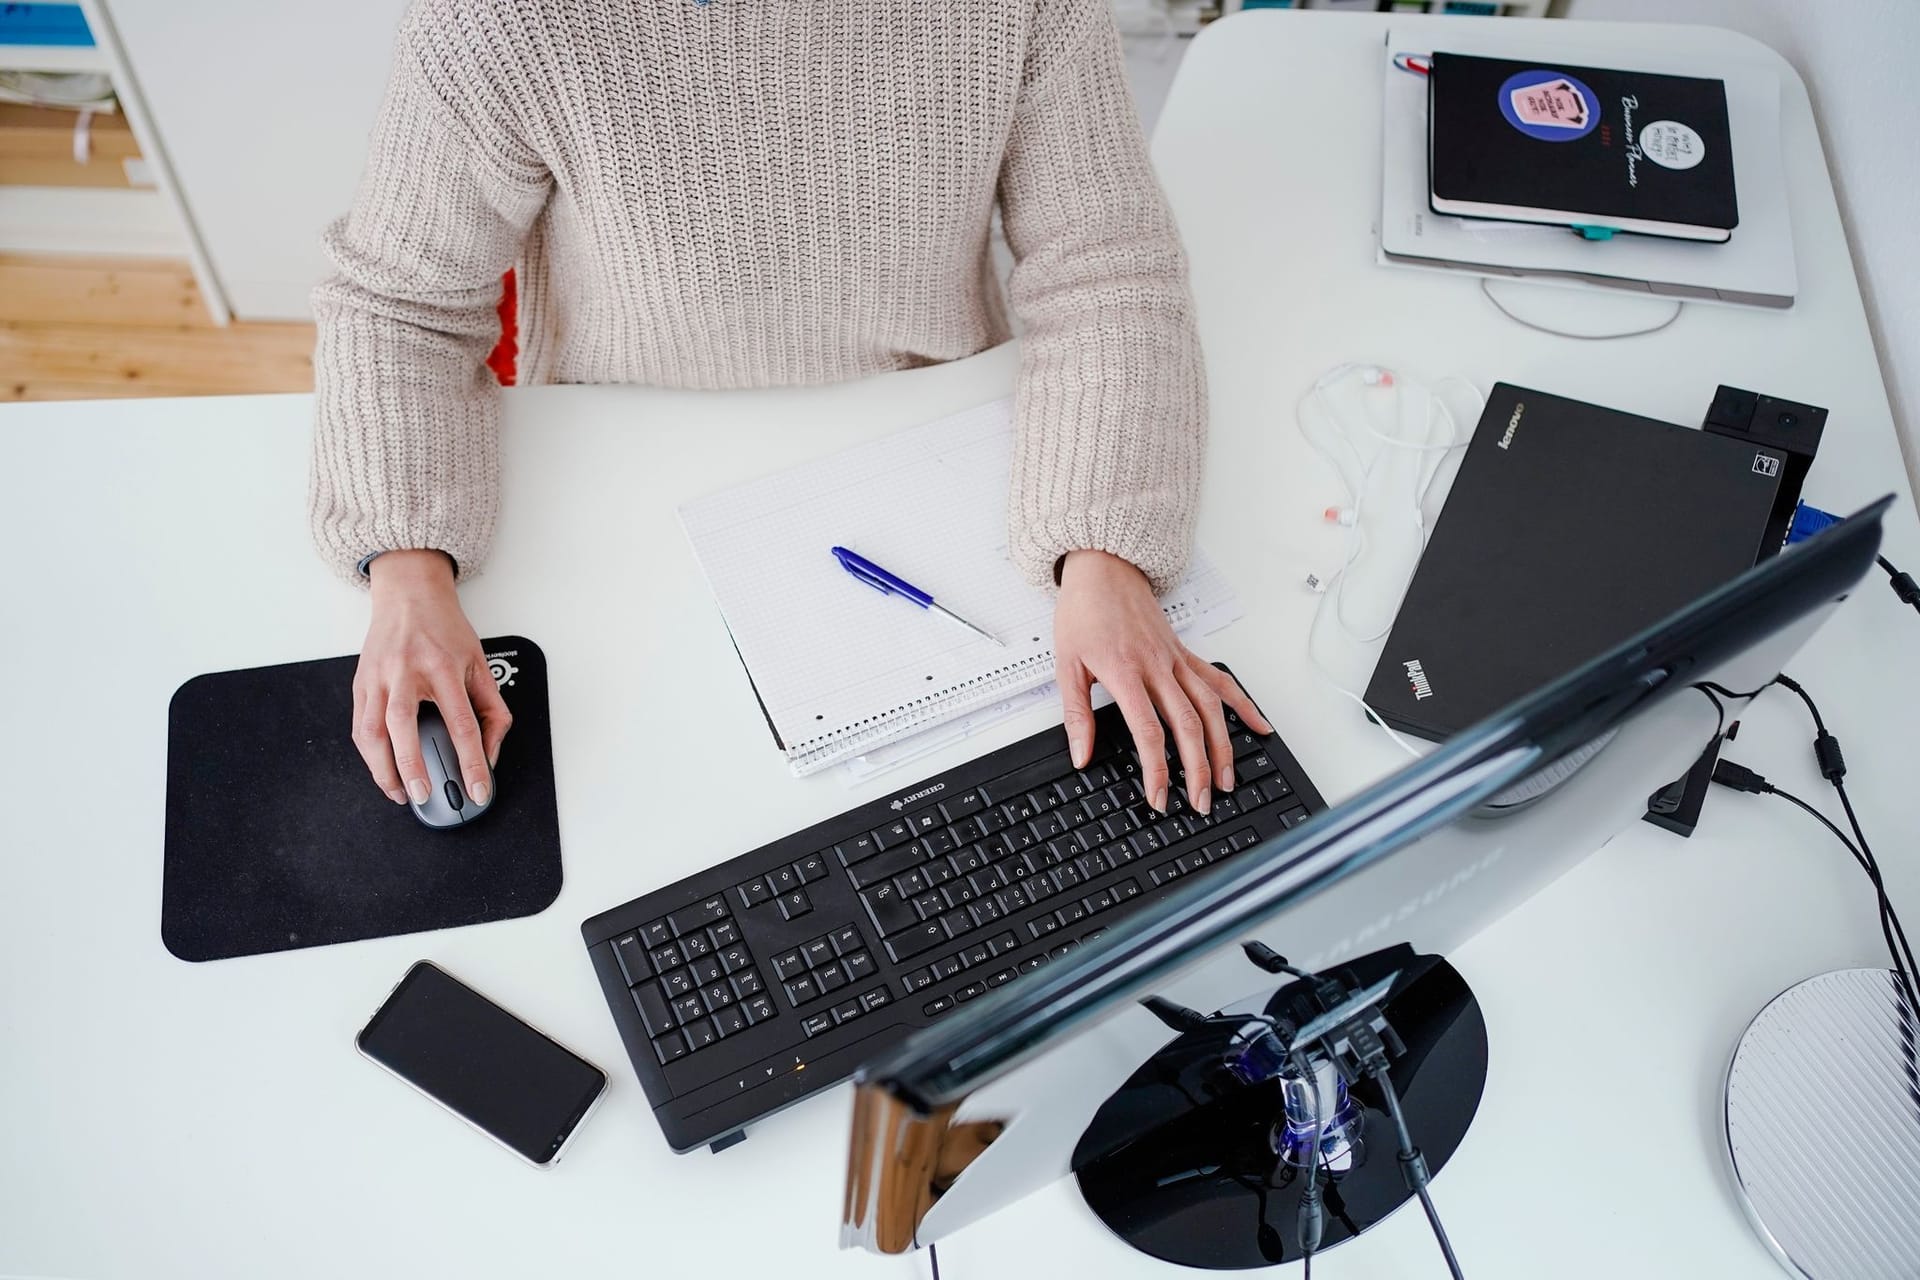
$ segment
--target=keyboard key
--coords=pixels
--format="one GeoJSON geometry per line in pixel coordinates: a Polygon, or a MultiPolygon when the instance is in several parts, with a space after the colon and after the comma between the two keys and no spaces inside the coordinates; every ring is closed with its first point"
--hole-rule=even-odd
{"type": "Polygon", "coordinates": [[[1154,829],[1144,829],[1128,837],[1128,843],[1137,856],[1145,856],[1160,851],[1166,845],[1154,829]]]}
{"type": "Polygon", "coordinates": [[[756,879],[736,887],[735,896],[743,908],[751,909],[772,899],[773,892],[763,879],[756,879]]]}
{"type": "Polygon", "coordinates": [[[818,997],[820,992],[812,975],[804,975],[785,984],[786,995],[791,1005],[797,1007],[818,997]]]}
{"type": "Polygon", "coordinates": [[[1230,835],[1229,841],[1235,851],[1241,851],[1250,848],[1259,843],[1259,836],[1253,828],[1243,828],[1230,835]]]}
{"type": "Polygon", "coordinates": [[[1206,846],[1204,852],[1209,862],[1219,861],[1229,856],[1234,852],[1234,848],[1229,840],[1222,839],[1210,843],[1206,846]]]}
{"type": "Polygon", "coordinates": [[[1047,813],[1037,817],[1027,824],[1027,828],[1034,836],[1036,840],[1043,842],[1066,833],[1068,826],[1062,816],[1057,813],[1047,813]]]}
{"type": "Polygon", "coordinates": [[[656,985],[649,984],[631,989],[631,995],[642,1022],[651,1037],[663,1036],[678,1027],[678,1021],[670,1010],[667,1000],[656,985]]]}
{"type": "Polygon", "coordinates": [[[886,988],[882,987],[867,991],[859,998],[863,1011],[870,1012],[891,1002],[891,996],[886,988]]]}
{"type": "Polygon", "coordinates": [[[958,954],[939,958],[931,963],[930,970],[935,980],[944,980],[957,975],[964,968],[958,954]]]}
{"type": "Polygon", "coordinates": [[[656,972],[662,972],[677,967],[684,962],[678,944],[670,943],[664,946],[653,949],[650,953],[650,962],[656,972]]]}
{"type": "Polygon", "coordinates": [[[1143,891],[1141,886],[1137,879],[1130,877],[1119,882],[1112,887],[1116,901],[1123,902],[1139,896],[1143,891]]]}
{"type": "Polygon", "coordinates": [[[884,882],[860,895],[875,929],[881,937],[889,937],[919,924],[920,916],[913,904],[908,901],[891,882],[884,882]]]}
{"type": "Polygon", "coordinates": [[[986,801],[978,789],[973,789],[942,802],[939,807],[946,821],[952,823],[980,812],[986,808],[986,801]]]}
{"type": "Polygon", "coordinates": [[[916,867],[894,878],[893,883],[903,897],[911,898],[924,892],[932,886],[923,867],[916,867]]]}
{"type": "Polygon", "coordinates": [[[961,938],[973,930],[971,916],[962,908],[948,913],[940,917],[939,921],[948,939],[953,940],[961,938]]]}
{"type": "Polygon", "coordinates": [[[936,807],[930,806],[906,815],[904,819],[911,832],[917,837],[924,836],[944,826],[944,820],[936,807]]]}
{"type": "Polygon", "coordinates": [[[1092,794],[1081,801],[1081,808],[1089,821],[1103,820],[1117,812],[1118,808],[1110,797],[1103,790],[1092,794]]]}
{"type": "Polygon", "coordinates": [[[880,852],[881,847],[871,834],[863,834],[842,842],[835,848],[843,866],[850,867],[859,862],[880,852]]]}
{"type": "Polygon", "coordinates": [[[791,866],[784,866],[767,873],[766,881],[776,898],[780,895],[794,891],[801,887],[800,879],[797,871],[791,866]]]}
{"type": "Polygon", "coordinates": [[[1235,766],[1236,780],[1242,784],[1260,780],[1277,771],[1277,766],[1273,761],[1269,753],[1263,749],[1255,752],[1244,759],[1237,760],[1235,766]]]}
{"type": "Polygon", "coordinates": [[[661,987],[669,999],[690,994],[695,990],[694,980],[685,968],[678,968],[661,975],[661,987]]]}
{"type": "Polygon", "coordinates": [[[736,944],[721,951],[718,958],[725,972],[729,974],[736,973],[745,968],[751,963],[750,955],[744,946],[736,944]]]}
{"type": "Polygon", "coordinates": [[[1055,915],[1062,927],[1073,925],[1085,919],[1088,912],[1082,904],[1076,901],[1070,901],[1057,910],[1055,915]]]}
{"type": "Polygon", "coordinates": [[[915,898],[912,905],[920,920],[932,919],[948,910],[944,898],[938,890],[932,890],[915,898]]]}
{"type": "Polygon", "coordinates": [[[1215,796],[1210,816],[1216,823],[1240,816],[1241,812],[1240,807],[1232,794],[1215,796]]]}
{"type": "Polygon", "coordinates": [[[1115,901],[1111,889],[1103,888],[1083,898],[1081,904],[1089,914],[1096,914],[1112,907],[1115,901]]]}
{"type": "Polygon", "coordinates": [[[1075,774],[1056,783],[1054,788],[1062,804],[1069,804],[1084,798],[1088,795],[1089,789],[1085,781],[1079,775],[1075,774]]]}
{"type": "Polygon", "coordinates": [[[935,829],[924,836],[919,843],[926,851],[929,857],[937,856],[948,853],[955,849],[959,844],[954,835],[943,829],[935,829]]]}
{"type": "Polygon", "coordinates": [[[1071,863],[1067,863],[1053,869],[1050,875],[1057,888],[1063,891],[1083,883],[1086,878],[1077,866],[1071,863]]]}
{"type": "Polygon", "coordinates": [[[710,955],[694,960],[687,968],[697,986],[719,981],[724,975],[723,964],[719,957],[710,955]]]}
{"type": "Polygon", "coordinates": [[[783,918],[789,921],[809,913],[813,907],[810,900],[803,890],[796,890],[781,895],[776,900],[783,918]]]}
{"type": "Polygon", "coordinates": [[[1009,825],[1017,829],[1019,825],[1037,816],[1039,809],[1033,802],[1023,795],[1009,800],[998,808],[998,812],[1008,821],[1009,825]]]}
{"type": "Polygon", "coordinates": [[[1203,849],[1197,849],[1182,855],[1176,859],[1176,865],[1182,873],[1189,874],[1198,870],[1206,865],[1206,856],[1203,849]]]}
{"type": "Polygon", "coordinates": [[[1076,859],[1074,864],[1088,881],[1097,879],[1107,873],[1111,867],[1106,857],[1096,850],[1076,859]]]}
{"type": "Polygon", "coordinates": [[[858,999],[844,1001],[834,1006],[831,1011],[834,1020],[836,1024],[844,1023],[858,1017],[863,1011],[858,999]]]}
{"type": "Polygon", "coordinates": [[[737,997],[744,999],[764,991],[764,985],[756,970],[749,968],[733,975],[731,981],[737,997]]]}
{"type": "Polygon", "coordinates": [[[957,910],[978,896],[971,885],[963,880],[957,880],[946,885],[942,890],[942,896],[950,908],[957,910]]]}
{"type": "Polygon", "coordinates": [[[1267,803],[1273,803],[1293,794],[1292,788],[1282,777],[1276,774],[1257,784],[1267,803]]]}
{"type": "Polygon", "coordinates": [[[1292,829],[1307,821],[1310,815],[1304,807],[1296,807],[1285,812],[1280,815],[1280,821],[1284,829],[1292,829]]]}
{"type": "Polygon", "coordinates": [[[1070,941],[1049,949],[1048,955],[1052,959],[1059,959],[1078,947],[1077,942],[1070,941]]]}
{"type": "Polygon", "coordinates": [[[1101,829],[1109,843],[1122,841],[1136,829],[1136,823],[1132,816],[1122,811],[1102,820],[1101,829]]]}
{"type": "Polygon", "coordinates": [[[678,1023],[682,1025],[690,1024],[704,1016],[706,1012],[705,1006],[697,994],[688,994],[673,1000],[670,1006],[678,1023]]]}
{"type": "Polygon", "coordinates": [[[667,922],[663,919],[643,925],[639,931],[640,937],[647,948],[651,950],[662,947],[672,942],[673,934],[667,922]]]}
{"type": "Polygon", "coordinates": [[[752,1025],[771,1019],[776,1016],[776,1008],[770,997],[764,994],[760,994],[744,1001],[742,1007],[752,1025]]]}
{"type": "Polygon", "coordinates": [[[980,870],[986,866],[986,857],[976,848],[971,846],[953,853],[948,860],[957,876],[964,876],[980,870]]]}
{"type": "Polygon", "coordinates": [[[1032,938],[1037,940],[1055,931],[1061,927],[1059,922],[1052,914],[1036,918],[1027,924],[1028,931],[1032,938]]]}
{"type": "Polygon", "coordinates": [[[815,969],[833,959],[835,954],[831,943],[827,937],[821,937],[804,942],[799,949],[809,968],[815,969]]]}
{"type": "Polygon", "coordinates": [[[851,952],[865,949],[862,939],[856,925],[846,924],[832,931],[828,936],[836,954],[843,956],[851,952]]]}
{"type": "Polygon", "coordinates": [[[727,947],[739,943],[739,933],[736,923],[729,919],[709,927],[707,933],[709,939],[716,948],[727,947]]]}
{"type": "Polygon", "coordinates": [[[943,858],[925,864],[924,871],[931,886],[937,886],[942,885],[956,878],[957,874],[948,859],[943,858]]]}
{"type": "Polygon", "coordinates": [[[719,1036],[710,1019],[704,1017],[684,1028],[683,1033],[689,1049],[694,1052],[718,1042],[719,1036]]]}
{"type": "Polygon", "coordinates": [[[1229,736],[1234,756],[1237,760],[1265,749],[1262,739],[1250,731],[1242,729],[1232,732],[1229,736]]]}
{"type": "Polygon", "coordinates": [[[982,928],[1000,919],[1002,914],[1000,907],[991,897],[985,897],[975,901],[967,906],[975,928],[982,928]]]}
{"type": "Polygon", "coordinates": [[[953,1009],[956,1003],[952,995],[943,995],[923,1005],[923,1014],[927,1016],[937,1016],[953,1009]]]}
{"type": "Polygon", "coordinates": [[[1002,809],[990,807],[975,815],[974,819],[983,834],[989,836],[1005,830],[1012,823],[1002,809]]]}
{"type": "Polygon", "coordinates": [[[986,826],[982,823],[979,815],[964,818],[948,826],[946,830],[958,844],[962,845],[977,842],[999,828],[986,826]]]}
{"type": "Polygon", "coordinates": [[[701,988],[701,999],[710,1012],[729,1006],[735,1001],[729,983],[719,982],[701,988]]]}
{"type": "Polygon", "coordinates": [[[870,833],[870,837],[880,849],[884,850],[911,842],[914,838],[914,833],[904,818],[900,818],[886,824],[870,833]]]}
{"type": "Polygon", "coordinates": [[[905,994],[911,995],[932,985],[935,979],[931,969],[919,969],[906,974],[902,979],[902,987],[905,994]]]}
{"type": "Polygon", "coordinates": [[[684,1038],[676,1033],[653,1041],[654,1050],[661,1065],[665,1065],[687,1055],[688,1049],[684,1038]]]}
{"type": "Polygon", "coordinates": [[[727,1007],[719,1010],[713,1015],[713,1022],[718,1033],[722,1038],[745,1030],[750,1023],[741,1008],[727,1007]]]}
{"type": "Polygon", "coordinates": [[[724,896],[714,896],[669,915],[668,923],[677,937],[684,937],[689,934],[703,933],[706,926],[729,915],[724,896]]]}
{"type": "Polygon", "coordinates": [[[985,941],[978,941],[963,947],[960,953],[960,958],[964,966],[969,968],[986,963],[992,958],[992,950],[985,941]]]}
{"type": "Polygon", "coordinates": [[[822,993],[831,992],[846,984],[849,980],[842,963],[837,960],[831,960],[815,969],[813,976],[815,981],[822,993]]]}
{"type": "Polygon", "coordinates": [[[823,1011],[804,1018],[801,1025],[806,1036],[810,1038],[830,1030],[834,1025],[833,1017],[830,1012],[823,1011]]]}
{"type": "Polygon", "coordinates": [[[1182,873],[1177,864],[1169,862],[1150,869],[1148,873],[1150,879],[1156,887],[1178,878],[1182,873]]]}
{"type": "Polygon", "coordinates": [[[1001,906],[1003,913],[1010,914],[1023,910],[1031,901],[1024,881],[1018,881],[995,895],[995,900],[1001,906]]]}
{"type": "Polygon", "coordinates": [[[1048,962],[1048,955],[1036,953],[1021,960],[1017,967],[1020,973],[1031,973],[1048,962]]]}
{"type": "Polygon", "coordinates": [[[987,977],[986,982],[989,988],[999,987],[1017,976],[1017,969],[1008,967],[997,971],[987,977]]]}
{"type": "Polygon", "coordinates": [[[680,939],[679,946],[687,961],[711,954],[713,946],[703,930],[702,932],[688,934],[680,939]]]}
{"type": "Polygon", "coordinates": [[[944,944],[948,938],[937,920],[929,920],[899,934],[887,938],[885,944],[887,951],[895,963],[901,963],[913,956],[944,944]]]}
{"type": "Polygon", "coordinates": [[[794,949],[775,956],[772,963],[777,978],[785,982],[806,973],[805,961],[798,950],[794,949]]]}
{"type": "Polygon", "coordinates": [[[865,889],[880,882],[886,881],[924,861],[926,856],[920,844],[917,842],[894,847],[848,870],[849,877],[856,889],[865,889]]]}
{"type": "Polygon", "coordinates": [[[849,980],[855,982],[861,981],[875,973],[876,966],[870,953],[863,951],[854,951],[847,954],[842,958],[840,963],[849,980]]]}
{"type": "Polygon", "coordinates": [[[986,993],[987,988],[984,982],[977,981],[967,984],[954,992],[955,1000],[963,1003],[986,993]]]}
{"type": "Polygon", "coordinates": [[[990,866],[974,873],[968,877],[968,883],[974,890],[977,897],[983,897],[994,892],[1010,879],[998,868],[990,866]]]}
{"type": "Polygon", "coordinates": [[[992,803],[1006,803],[1060,777],[1066,772],[1068,766],[1057,757],[1050,757],[1039,762],[1008,773],[985,784],[980,788],[983,798],[992,803]]]}
{"type": "Polygon", "coordinates": [[[628,986],[633,987],[651,977],[653,970],[649,964],[645,949],[637,933],[630,933],[615,939],[614,950],[619,966],[628,986]]]}
{"type": "Polygon", "coordinates": [[[803,884],[823,878],[827,873],[827,864],[825,854],[815,853],[796,861],[792,866],[803,884]]]}

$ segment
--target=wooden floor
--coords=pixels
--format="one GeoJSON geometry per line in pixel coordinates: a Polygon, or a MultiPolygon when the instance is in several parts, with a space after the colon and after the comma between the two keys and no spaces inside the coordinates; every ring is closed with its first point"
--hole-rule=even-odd
{"type": "Polygon", "coordinates": [[[302,324],[237,323],[222,327],[213,325],[186,262],[30,256],[0,255],[0,401],[311,391],[313,327],[302,324]]]}

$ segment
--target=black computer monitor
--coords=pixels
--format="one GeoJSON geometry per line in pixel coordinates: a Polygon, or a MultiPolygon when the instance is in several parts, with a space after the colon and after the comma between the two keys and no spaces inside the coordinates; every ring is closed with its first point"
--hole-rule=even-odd
{"type": "MultiPolygon", "coordinates": [[[[1072,1171],[1103,1218],[1131,1242],[1160,1256],[1207,1265],[1247,1266],[1293,1258],[1287,1169],[1268,1169],[1247,1124],[1277,1124],[1278,1090],[1239,1092],[1220,1066],[1235,1037],[1182,1036],[1141,1002],[1150,995],[1196,1011],[1286,1014],[1289,990],[1250,961],[1241,944],[1255,939],[1309,971],[1346,967],[1355,983],[1397,975],[1386,1009],[1410,1045],[1395,1071],[1428,1158],[1442,1160],[1464,1132],[1484,1076],[1485,1029],[1463,983],[1437,959],[1557,877],[1645,812],[1650,794],[1686,771],[1743,703],[1705,686],[1744,695],[1761,690],[1873,564],[1888,498],[1737,578],[1634,638],[1456,736],[1435,752],[1189,887],[1170,892],[1103,937],[919,1033],[858,1075],[842,1242],[891,1253],[926,1244],[1072,1171]],[[1186,1243],[1229,1219],[1249,1226],[1226,1244],[1186,1243]],[[1252,1150],[1187,1151],[1210,1142],[1252,1150]]],[[[1375,1132],[1367,1158],[1397,1187],[1393,1143],[1375,1132]]],[[[1365,1226],[1364,1179],[1346,1188],[1352,1235],[1365,1226]]],[[[1336,1215],[1325,1248],[1343,1234],[1336,1215]]]]}

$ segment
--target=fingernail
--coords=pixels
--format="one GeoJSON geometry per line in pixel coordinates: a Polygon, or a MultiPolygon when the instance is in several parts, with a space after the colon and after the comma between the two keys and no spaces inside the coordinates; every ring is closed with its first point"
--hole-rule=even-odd
{"type": "Polygon", "coordinates": [[[1155,789],[1154,793],[1149,797],[1149,802],[1152,808],[1162,814],[1167,813],[1167,791],[1165,787],[1155,789]]]}
{"type": "Polygon", "coordinates": [[[406,803],[407,798],[405,792],[399,788],[395,788],[385,791],[391,801],[397,805],[406,803]]]}
{"type": "Polygon", "coordinates": [[[487,783],[483,781],[477,781],[472,784],[469,789],[472,797],[476,803],[484,805],[488,802],[490,792],[487,783]]]}
{"type": "Polygon", "coordinates": [[[407,780],[406,786],[408,794],[415,804],[423,804],[427,802],[430,794],[429,784],[423,779],[416,779],[407,780]]]}
{"type": "Polygon", "coordinates": [[[1209,814],[1212,806],[1212,794],[1210,788],[1202,787],[1192,799],[1193,805],[1197,812],[1203,815],[1209,814]]]}
{"type": "Polygon", "coordinates": [[[1234,788],[1234,773],[1231,764],[1222,766],[1219,772],[1218,783],[1220,791],[1231,792],[1234,788]]]}

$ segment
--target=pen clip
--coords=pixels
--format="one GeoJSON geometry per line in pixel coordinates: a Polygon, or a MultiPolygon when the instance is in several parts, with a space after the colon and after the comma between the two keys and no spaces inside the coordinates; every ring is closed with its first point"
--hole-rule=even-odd
{"type": "Polygon", "coordinates": [[[848,573],[884,594],[903,596],[922,608],[930,607],[934,603],[931,596],[846,548],[835,545],[830,551],[848,573]]]}

